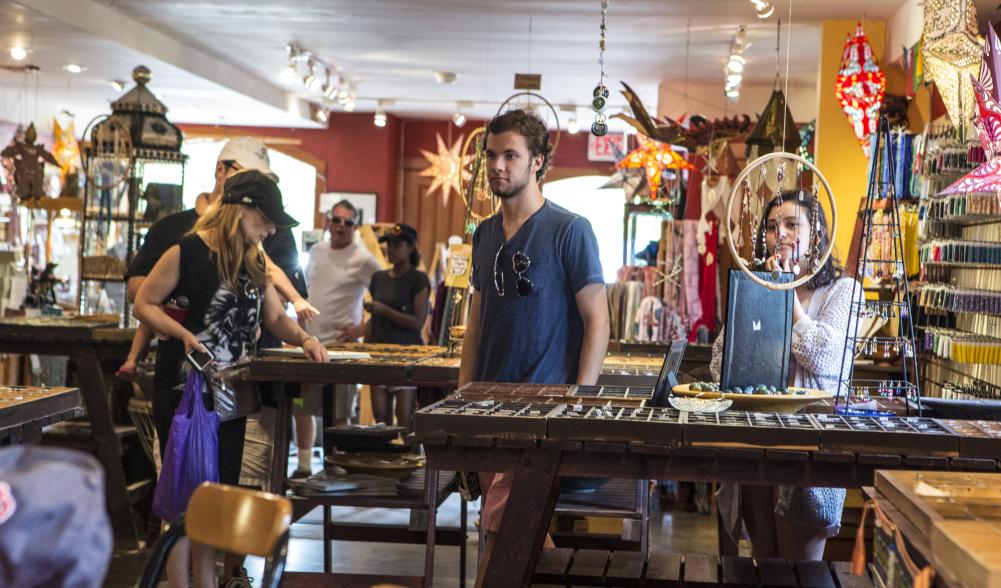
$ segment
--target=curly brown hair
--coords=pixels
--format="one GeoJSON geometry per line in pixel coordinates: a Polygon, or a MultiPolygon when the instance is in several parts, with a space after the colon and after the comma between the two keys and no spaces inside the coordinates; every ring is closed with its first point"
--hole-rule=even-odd
{"type": "MultiPolygon", "coordinates": [[[[549,141],[549,133],[545,123],[538,115],[521,109],[514,109],[492,118],[487,128],[488,134],[496,134],[513,131],[524,137],[532,157],[543,156],[543,164],[536,173],[536,180],[541,183],[551,164],[552,146],[549,141]]],[[[486,138],[484,136],[484,146],[486,138]]]]}

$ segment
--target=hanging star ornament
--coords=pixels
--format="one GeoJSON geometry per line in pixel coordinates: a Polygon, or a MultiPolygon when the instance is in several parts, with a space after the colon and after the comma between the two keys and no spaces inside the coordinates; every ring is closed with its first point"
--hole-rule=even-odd
{"type": "Polygon", "coordinates": [[[871,46],[859,21],[854,37],[848,34],[843,52],[841,66],[835,82],[835,95],[853,127],[854,132],[866,156],[869,157],[870,138],[875,132],[881,105],[885,96],[886,78],[876,62],[871,46]]]}
{"type": "Polygon", "coordinates": [[[977,108],[973,90],[967,79],[972,75],[977,75],[983,49],[977,35],[977,18],[974,0],[926,0],[924,11],[924,41],[923,52],[926,82],[933,81],[942,97],[953,125],[959,128],[963,138],[974,117],[977,108]]]}
{"type": "Polygon", "coordinates": [[[623,159],[616,163],[616,168],[621,170],[630,169],[641,169],[645,171],[649,192],[651,199],[656,199],[662,182],[663,171],[670,170],[696,169],[668,145],[649,138],[641,134],[636,134],[639,146],[626,155],[623,159]]]}
{"type": "Polygon", "coordinates": [[[1001,59],[997,49],[1001,44],[993,26],[989,26],[987,44],[978,77],[970,76],[969,80],[975,96],[978,110],[975,125],[981,145],[987,161],[939,193],[943,195],[962,193],[993,192],[1001,199],[1001,107],[998,88],[1001,59]]]}
{"type": "Polygon", "coordinates": [[[451,147],[447,147],[441,136],[437,133],[437,153],[421,150],[422,155],[426,158],[430,165],[420,172],[421,176],[432,178],[431,184],[428,190],[429,194],[441,189],[444,205],[448,205],[450,195],[453,190],[460,195],[463,183],[469,180],[471,176],[470,172],[460,166],[461,157],[460,153],[463,140],[463,136],[459,137],[451,147]]]}

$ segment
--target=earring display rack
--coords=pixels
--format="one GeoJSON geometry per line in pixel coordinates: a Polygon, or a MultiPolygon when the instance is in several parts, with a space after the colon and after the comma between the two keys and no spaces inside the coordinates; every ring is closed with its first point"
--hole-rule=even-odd
{"type": "MultiPolygon", "coordinates": [[[[914,327],[911,309],[898,199],[896,192],[896,160],[890,137],[889,124],[885,116],[881,116],[872,146],[872,158],[865,207],[861,214],[862,224],[861,239],[854,264],[856,284],[852,293],[852,303],[840,373],[848,376],[840,380],[835,401],[835,411],[842,412],[877,398],[903,398],[909,414],[911,401],[916,401],[919,414],[921,409],[914,327]],[[855,379],[854,358],[860,355],[900,358],[901,368],[900,379],[875,381],[855,379]],[[876,301],[866,299],[865,283],[887,285],[893,299],[876,301]],[[890,332],[860,333],[861,322],[872,319],[888,321],[890,332]]],[[[952,165],[956,157],[941,155],[941,165],[952,165]]]]}

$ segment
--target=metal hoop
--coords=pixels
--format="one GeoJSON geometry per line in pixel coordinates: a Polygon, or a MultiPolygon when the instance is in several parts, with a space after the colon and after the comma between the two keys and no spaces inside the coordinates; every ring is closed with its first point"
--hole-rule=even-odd
{"type": "MultiPolygon", "coordinates": [[[[761,156],[749,164],[737,177],[726,202],[725,222],[726,226],[728,247],[739,269],[757,283],[771,290],[786,290],[796,288],[810,281],[827,261],[833,252],[834,244],[834,235],[837,224],[837,208],[833,193],[829,184],[824,176],[816,166],[801,156],[786,152],[775,152],[761,156]],[[732,228],[732,205],[744,181],[759,167],[771,160],[780,158],[795,161],[808,168],[815,174],[815,178],[823,185],[831,205],[830,236],[828,245],[816,266],[816,270],[801,277],[791,282],[781,283],[765,281],[754,274],[747,266],[736,250],[732,228]]],[[[757,227],[751,227],[752,232],[757,231],[757,227]]]]}
{"type": "Polygon", "coordinates": [[[555,140],[552,147],[550,158],[554,157],[556,151],[560,141],[561,131],[560,120],[556,109],[547,99],[538,93],[527,91],[523,91],[514,94],[508,97],[499,107],[495,115],[495,117],[500,115],[503,109],[514,99],[521,96],[529,96],[537,98],[544,102],[548,107],[552,113],[556,122],[556,127],[555,140]]]}

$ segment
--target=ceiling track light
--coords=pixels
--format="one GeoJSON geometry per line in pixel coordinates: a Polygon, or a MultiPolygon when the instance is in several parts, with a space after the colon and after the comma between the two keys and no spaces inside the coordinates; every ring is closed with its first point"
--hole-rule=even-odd
{"type": "Polygon", "coordinates": [[[23,61],[27,57],[28,51],[26,48],[20,45],[15,45],[9,48],[10,57],[16,61],[23,61]]]}
{"type": "Polygon", "coordinates": [[[385,112],[381,106],[378,106],[374,114],[373,120],[373,124],[377,127],[381,128],[387,126],[387,116],[385,112]]]}
{"type": "Polygon", "coordinates": [[[769,0],[750,0],[755,10],[755,12],[758,18],[763,20],[769,18],[774,13],[775,7],[769,0]]]}

